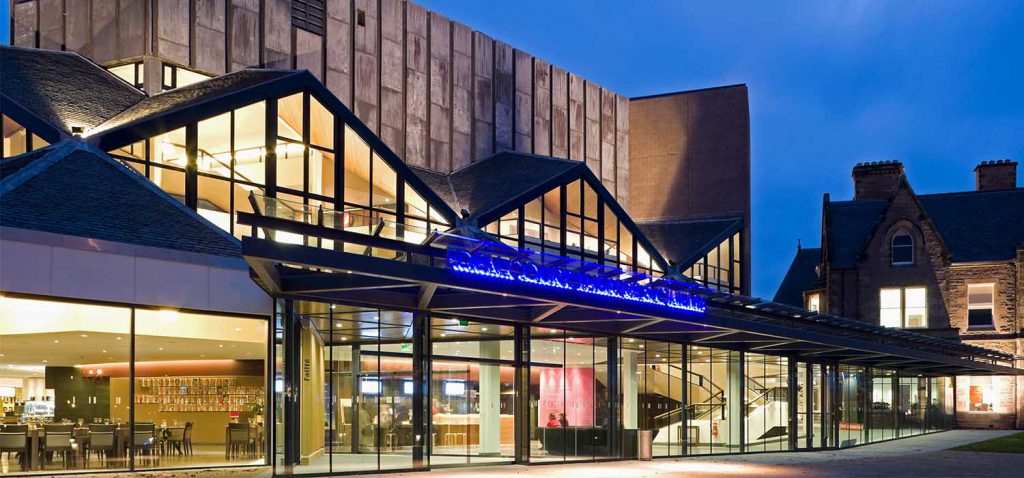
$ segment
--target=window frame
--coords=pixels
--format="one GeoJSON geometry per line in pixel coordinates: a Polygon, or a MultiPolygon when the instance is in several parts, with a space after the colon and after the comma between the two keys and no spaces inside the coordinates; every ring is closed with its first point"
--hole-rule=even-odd
{"type": "Polygon", "coordinates": [[[967,315],[967,329],[991,329],[995,328],[995,307],[996,287],[994,283],[988,282],[983,283],[972,283],[966,285],[967,315]],[[980,304],[971,304],[972,289],[985,288],[989,289],[988,302],[980,304]],[[970,312],[974,310],[989,310],[987,323],[981,324],[974,324],[970,312]]]}
{"type": "Polygon", "coordinates": [[[925,286],[898,286],[896,287],[883,287],[879,289],[879,325],[886,328],[909,329],[928,329],[928,288],[925,286]],[[884,307],[882,296],[888,292],[899,291],[899,303],[898,307],[900,318],[899,326],[888,326],[883,324],[882,319],[882,311],[898,309],[894,307],[884,307]],[[908,307],[908,291],[915,291],[922,290],[924,299],[923,312],[923,325],[913,326],[908,326],[908,309],[918,309],[922,307],[908,307]]]}
{"type": "Polygon", "coordinates": [[[890,266],[907,266],[915,264],[916,254],[916,246],[913,234],[906,230],[900,229],[890,238],[890,266]],[[897,247],[902,251],[909,248],[909,261],[897,260],[897,247]],[[904,244],[896,245],[896,239],[904,237],[909,238],[909,244],[904,244]]]}

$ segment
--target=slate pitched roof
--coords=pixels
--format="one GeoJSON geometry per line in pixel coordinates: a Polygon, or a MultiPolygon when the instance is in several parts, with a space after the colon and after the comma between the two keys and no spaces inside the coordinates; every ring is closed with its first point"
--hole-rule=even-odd
{"type": "MultiPolygon", "coordinates": [[[[231,257],[241,257],[240,242],[180,203],[133,170],[102,152],[78,140],[66,140],[43,149],[45,154],[36,154],[33,161],[0,180],[0,226],[32,230],[175,250],[231,257]]],[[[22,160],[21,156],[0,160],[0,165],[22,160]]]]}
{"type": "Polygon", "coordinates": [[[77,53],[4,46],[0,48],[0,75],[0,93],[23,108],[36,114],[40,119],[69,134],[72,126],[83,126],[87,131],[142,100],[145,96],[142,92],[77,53]]]}
{"type": "MultiPolygon", "coordinates": [[[[917,195],[918,199],[928,217],[933,223],[955,262],[965,262],[1013,259],[1016,255],[1016,246],[1024,244],[1024,188],[1013,189],[917,195]]],[[[858,200],[852,201],[831,202],[826,209],[827,235],[831,265],[840,268],[855,267],[857,255],[862,252],[876,226],[881,220],[888,205],[887,200],[858,200]]]]}
{"type": "Polygon", "coordinates": [[[966,262],[1013,259],[1016,255],[1016,247],[1024,244],[1024,187],[1015,189],[920,195],[919,199],[949,250],[954,262],[966,262]]]}
{"type": "Polygon", "coordinates": [[[738,216],[713,218],[681,220],[665,220],[637,223],[638,227],[666,259],[684,268],[693,264],[719,244],[743,227],[743,218],[738,216]]]}
{"type": "Polygon", "coordinates": [[[814,283],[819,280],[817,268],[821,262],[821,248],[800,248],[797,252],[789,268],[772,301],[774,302],[802,308],[804,307],[803,292],[814,283]]]}
{"type": "Polygon", "coordinates": [[[413,168],[414,173],[430,187],[456,212],[465,209],[476,216],[524,195],[547,182],[574,169],[586,167],[584,162],[507,151],[497,153],[446,175],[419,168],[413,168]]]}
{"type": "Polygon", "coordinates": [[[89,133],[93,135],[127,125],[154,116],[190,107],[216,98],[288,76],[309,74],[303,70],[251,69],[245,69],[216,77],[190,85],[163,92],[144,98],[105,121],[89,133]]]}
{"type": "Polygon", "coordinates": [[[881,199],[863,200],[830,202],[826,206],[826,237],[829,259],[832,266],[839,268],[850,268],[856,265],[858,255],[863,251],[870,239],[872,234],[889,204],[887,200],[881,199]]]}

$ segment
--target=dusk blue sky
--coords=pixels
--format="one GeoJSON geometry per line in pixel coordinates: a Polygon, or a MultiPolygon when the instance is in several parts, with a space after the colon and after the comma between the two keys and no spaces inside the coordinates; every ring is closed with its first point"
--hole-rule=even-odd
{"type": "MultiPolygon", "coordinates": [[[[905,163],[911,184],[918,193],[970,190],[974,187],[973,167],[982,160],[1024,157],[1024,1],[847,1],[730,2],[573,0],[469,1],[422,0],[425,6],[630,97],[740,83],[749,85],[752,141],[753,295],[771,298],[795,252],[797,237],[810,247],[819,244],[821,194],[829,192],[835,200],[852,197],[850,170],[856,162],[895,159],[905,163]]],[[[0,27],[0,38],[9,39],[6,20],[0,27]]],[[[8,2],[2,1],[0,10],[7,19],[8,2]]]]}

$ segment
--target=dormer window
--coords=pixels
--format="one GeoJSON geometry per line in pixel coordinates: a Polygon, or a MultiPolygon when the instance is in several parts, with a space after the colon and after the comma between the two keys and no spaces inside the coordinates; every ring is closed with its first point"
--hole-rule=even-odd
{"type": "Polygon", "coordinates": [[[899,231],[893,237],[891,243],[891,265],[908,265],[914,263],[914,244],[913,237],[908,233],[904,231],[899,231]]]}

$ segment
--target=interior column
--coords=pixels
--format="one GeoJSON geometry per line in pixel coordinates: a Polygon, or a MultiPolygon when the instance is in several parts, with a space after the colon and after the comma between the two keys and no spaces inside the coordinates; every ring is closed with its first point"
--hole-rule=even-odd
{"type": "Polygon", "coordinates": [[[637,429],[638,409],[638,392],[637,373],[638,352],[627,350],[622,351],[622,371],[621,376],[623,403],[622,402],[623,418],[623,430],[633,430],[637,429]]]}
{"type": "MultiPolygon", "coordinates": [[[[478,454],[482,456],[490,455],[495,456],[500,456],[500,436],[501,432],[500,413],[500,369],[499,365],[480,363],[479,368],[479,445],[478,454]]],[[[500,359],[500,342],[495,340],[484,340],[479,342],[480,357],[486,359],[500,359]]]]}
{"type": "Polygon", "coordinates": [[[730,359],[727,368],[727,379],[728,383],[726,400],[728,409],[728,420],[729,438],[728,443],[730,447],[737,447],[737,451],[742,451],[743,435],[743,425],[745,417],[744,408],[744,370],[741,352],[729,352],[730,359]]]}

